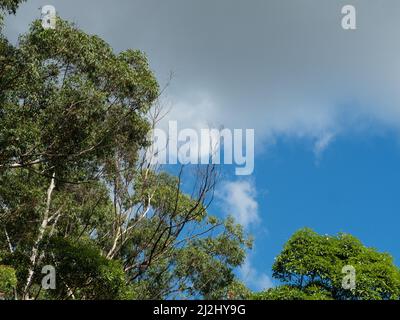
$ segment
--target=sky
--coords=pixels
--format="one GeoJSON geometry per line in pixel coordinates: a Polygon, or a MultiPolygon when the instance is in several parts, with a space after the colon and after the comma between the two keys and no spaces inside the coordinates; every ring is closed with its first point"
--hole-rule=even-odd
{"type": "Polygon", "coordinates": [[[274,285],[270,268],[285,243],[296,230],[307,226],[322,234],[351,233],[367,245],[392,254],[400,266],[400,254],[397,233],[400,222],[400,171],[398,167],[400,156],[400,37],[400,2],[396,0],[129,0],[108,1],[103,0],[28,0],[14,17],[7,18],[6,31],[10,39],[15,42],[18,34],[26,32],[30,21],[40,17],[40,6],[53,4],[62,18],[72,21],[88,33],[99,35],[117,51],[133,48],[144,50],[162,87],[173,73],[172,81],[162,101],[172,108],[165,121],[176,120],[182,128],[202,128],[211,126],[231,128],[254,129],[256,134],[255,172],[249,177],[236,177],[230,167],[223,168],[224,176],[218,187],[217,198],[212,209],[223,214],[233,214],[255,237],[255,246],[239,274],[254,291],[274,285]],[[341,25],[343,5],[352,5],[356,8],[357,30],[344,30],[341,25]]]}

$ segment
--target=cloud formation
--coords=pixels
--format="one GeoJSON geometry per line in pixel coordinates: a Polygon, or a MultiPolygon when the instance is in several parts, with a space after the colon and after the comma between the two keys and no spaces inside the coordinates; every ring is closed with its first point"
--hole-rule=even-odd
{"type": "Polygon", "coordinates": [[[253,267],[249,257],[247,257],[243,265],[241,266],[240,271],[240,275],[243,281],[252,289],[256,291],[262,291],[273,287],[273,284],[270,278],[267,274],[258,271],[253,267]]]}
{"type": "Polygon", "coordinates": [[[236,222],[247,228],[260,222],[260,219],[258,210],[257,193],[253,182],[249,180],[241,180],[233,182],[229,181],[223,183],[221,188],[217,191],[217,197],[221,202],[221,206],[225,213],[233,216],[236,222]]]}
{"type": "MultiPolygon", "coordinates": [[[[146,52],[161,83],[166,81],[171,70],[175,75],[169,93],[174,109],[169,120],[178,120],[191,127],[221,125],[230,128],[255,128],[260,145],[280,136],[313,138],[317,142],[327,132],[350,134],[355,130],[366,132],[380,128],[400,129],[400,46],[396,31],[400,29],[400,2],[396,0],[377,1],[283,0],[207,0],[197,1],[175,0],[122,0],[114,3],[106,0],[52,0],[61,17],[74,21],[87,32],[98,34],[113,45],[114,49],[138,48],[146,52]],[[355,5],[357,12],[357,31],[344,31],[341,26],[341,7],[347,4],[355,5]]],[[[16,18],[9,18],[7,25],[8,34],[15,39],[17,34],[27,30],[27,24],[41,14],[37,8],[44,4],[41,0],[31,0],[22,6],[16,18]]]]}
{"type": "Polygon", "coordinates": [[[318,138],[314,145],[314,153],[317,160],[318,160],[321,158],[322,154],[334,140],[335,136],[333,133],[327,132],[329,133],[325,133],[318,138]]]}

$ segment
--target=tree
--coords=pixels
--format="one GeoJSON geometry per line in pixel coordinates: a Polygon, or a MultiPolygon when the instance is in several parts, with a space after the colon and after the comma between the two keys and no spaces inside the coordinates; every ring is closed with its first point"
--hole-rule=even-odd
{"type": "MultiPolygon", "coordinates": [[[[7,66],[7,62],[13,49],[8,43],[1,33],[3,25],[3,17],[4,13],[15,13],[18,6],[24,0],[0,0],[0,74],[5,74],[5,67],[7,66]]],[[[17,284],[15,269],[9,266],[2,265],[2,253],[0,250],[0,300],[4,299],[8,299],[12,298],[17,284]]],[[[3,77],[0,77],[0,104],[3,98],[2,89],[3,77]]]]}
{"type": "Polygon", "coordinates": [[[25,1],[26,0],[1,0],[0,3],[0,10],[6,12],[15,14],[18,7],[21,3],[25,1]]]}
{"type": "MultiPolygon", "coordinates": [[[[208,213],[218,176],[215,166],[201,166],[191,171],[183,183],[186,168],[181,168],[179,176],[172,176],[150,162],[148,156],[151,145],[149,134],[156,121],[152,116],[160,90],[145,55],[139,51],[129,50],[116,54],[109,45],[97,36],[89,36],[70,23],[58,18],[56,29],[43,30],[39,20],[33,23],[28,33],[22,36],[17,47],[11,46],[3,36],[0,48],[0,226],[0,255],[7,274],[7,289],[11,286],[16,299],[143,299],[184,297],[233,298],[244,294],[245,290],[235,277],[233,270],[244,262],[246,248],[252,245],[240,226],[231,219],[218,219],[208,213]],[[42,290],[42,267],[50,265],[56,269],[57,284],[55,290],[42,290]],[[11,281],[14,273],[17,281],[11,281]]],[[[16,9],[17,1],[2,1],[0,7],[12,12],[16,9]]]]}
{"type": "Polygon", "coordinates": [[[399,299],[400,293],[400,270],[394,265],[392,257],[388,254],[378,252],[374,249],[365,247],[359,240],[349,234],[340,234],[336,236],[326,236],[318,234],[309,229],[304,229],[295,233],[287,243],[273,265],[273,276],[284,285],[254,295],[254,299],[279,300],[322,300],[326,299],[343,300],[376,300],[399,299]],[[352,266],[355,270],[355,288],[348,289],[343,287],[343,280],[346,274],[342,272],[344,266],[352,266]]]}

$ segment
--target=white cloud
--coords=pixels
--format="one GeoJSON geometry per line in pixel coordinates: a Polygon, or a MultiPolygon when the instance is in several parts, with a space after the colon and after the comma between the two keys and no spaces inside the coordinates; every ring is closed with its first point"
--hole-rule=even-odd
{"type": "Polygon", "coordinates": [[[160,125],[162,127],[166,127],[169,121],[177,121],[182,129],[188,128],[198,130],[219,125],[216,123],[212,123],[213,119],[220,119],[222,115],[218,111],[218,107],[216,101],[212,98],[210,94],[204,91],[197,91],[187,95],[183,98],[177,99],[169,97],[164,99],[163,103],[170,106],[170,110],[163,120],[160,125]]]}
{"type": "Polygon", "coordinates": [[[261,221],[258,212],[259,205],[256,199],[257,193],[254,184],[251,180],[240,180],[234,182],[230,181],[223,183],[223,186],[217,191],[217,196],[222,202],[223,207],[226,213],[231,215],[235,218],[236,222],[241,224],[246,228],[261,221]]]}
{"type": "MultiPolygon", "coordinates": [[[[221,117],[218,114],[218,109],[215,103],[206,92],[199,92],[190,95],[189,100],[181,101],[176,101],[170,97],[165,97],[159,102],[162,108],[161,115],[161,119],[157,124],[157,128],[165,132],[168,137],[166,144],[171,144],[171,137],[169,136],[171,125],[171,123],[176,123],[176,128],[178,132],[187,132],[188,129],[193,132],[201,139],[201,131],[207,129],[220,129],[220,125],[217,123],[212,123],[212,119],[217,119],[221,117]]],[[[199,140],[191,143],[191,152],[201,158],[219,152],[220,148],[220,144],[219,137],[212,134],[206,142],[199,140]]],[[[178,150],[176,150],[167,148],[167,151],[172,153],[175,158],[179,156],[178,150]]]]}
{"type": "Polygon", "coordinates": [[[260,291],[268,289],[274,286],[270,278],[267,274],[257,271],[252,265],[249,257],[247,257],[244,263],[241,267],[239,271],[240,271],[240,275],[242,279],[246,284],[248,286],[252,289],[256,291],[260,291]]]}
{"type": "Polygon", "coordinates": [[[335,137],[336,136],[332,133],[324,133],[323,135],[318,138],[314,145],[314,151],[315,157],[319,160],[323,153],[333,141],[335,137]]]}

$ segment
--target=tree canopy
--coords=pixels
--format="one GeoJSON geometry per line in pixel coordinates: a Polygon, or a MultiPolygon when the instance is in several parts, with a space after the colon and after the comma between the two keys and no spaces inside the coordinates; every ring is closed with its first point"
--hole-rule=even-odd
{"type": "MultiPolygon", "coordinates": [[[[248,292],[235,276],[233,270],[244,262],[246,249],[252,245],[243,229],[230,218],[222,219],[212,215],[207,211],[212,200],[218,173],[214,165],[202,166],[188,172],[190,184],[184,191],[182,180],[186,169],[174,176],[151,164],[146,157],[151,144],[149,133],[156,123],[152,115],[161,91],[144,52],[132,49],[117,53],[103,40],[94,35],[89,35],[69,22],[57,18],[57,29],[44,29],[39,21],[34,21],[27,33],[21,36],[17,46],[11,45],[4,36],[0,38],[0,296],[9,299],[144,299],[190,297],[219,298],[238,297],[248,292]],[[44,266],[53,266],[56,272],[56,288],[44,290],[42,284],[44,266]]],[[[14,14],[20,1],[0,0],[0,10],[14,14]]]]}
{"type": "Polygon", "coordinates": [[[392,256],[386,253],[381,253],[372,248],[365,247],[357,238],[347,234],[341,234],[334,236],[320,235],[309,229],[304,229],[295,233],[287,243],[273,265],[273,276],[283,284],[279,286],[255,295],[254,299],[279,300],[323,300],[327,299],[340,300],[376,300],[399,299],[400,293],[400,269],[394,265],[392,256]],[[343,280],[346,274],[342,272],[345,266],[352,266],[355,270],[355,288],[351,289],[343,288],[343,280]]]}

